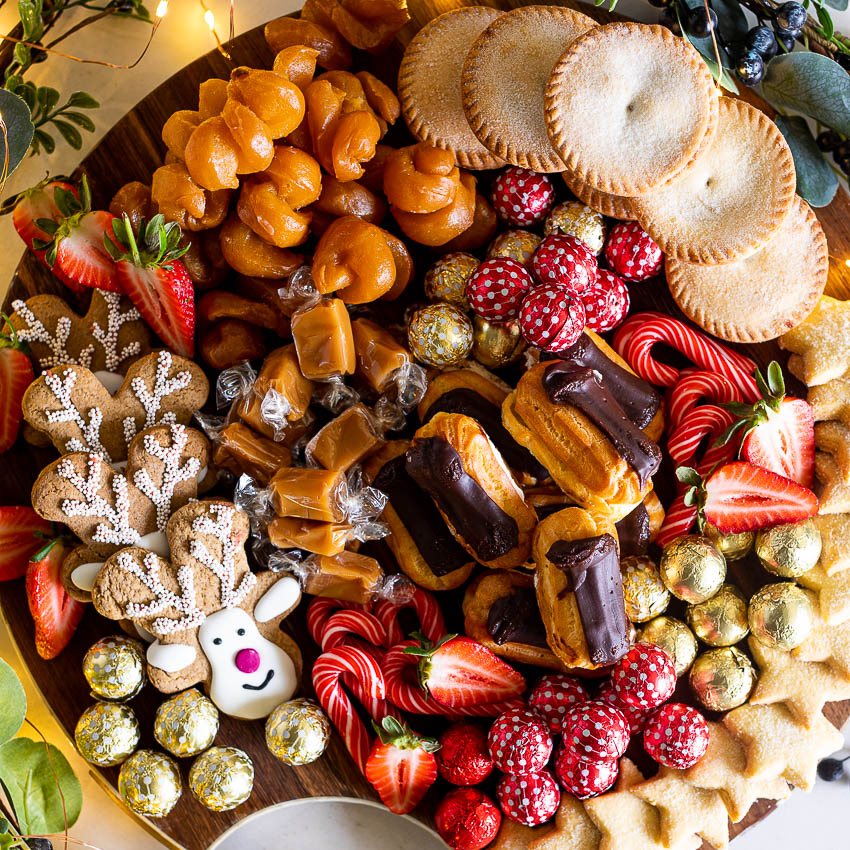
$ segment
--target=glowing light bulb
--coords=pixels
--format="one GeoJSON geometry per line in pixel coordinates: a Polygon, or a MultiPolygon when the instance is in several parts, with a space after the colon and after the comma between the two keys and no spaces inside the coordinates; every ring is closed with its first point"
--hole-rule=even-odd
{"type": "Polygon", "coordinates": [[[209,28],[210,31],[213,31],[215,27],[215,22],[213,13],[211,10],[207,10],[204,14],[204,20],[209,28]]]}
{"type": "Polygon", "coordinates": [[[168,0],[160,0],[156,8],[155,15],[156,19],[162,19],[166,15],[168,8],[168,0]]]}

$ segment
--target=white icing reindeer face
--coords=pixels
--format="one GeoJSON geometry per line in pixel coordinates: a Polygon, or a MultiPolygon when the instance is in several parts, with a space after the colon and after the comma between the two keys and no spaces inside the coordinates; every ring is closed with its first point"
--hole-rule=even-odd
{"type": "Polygon", "coordinates": [[[276,706],[292,697],[298,685],[294,663],[283,650],[260,635],[255,620],[242,608],[233,608],[220,611],[207,617],[199,629],[198,638],[200,645],[210,664],[212,672],[209,690],[211,698],[221,710],[230,715],[246,719],[265,718],[276,706]]]}

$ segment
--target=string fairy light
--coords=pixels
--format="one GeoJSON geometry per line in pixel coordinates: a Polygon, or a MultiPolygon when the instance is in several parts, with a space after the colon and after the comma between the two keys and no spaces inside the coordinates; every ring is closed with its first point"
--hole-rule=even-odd
{"type": "MultiPolygon", "coordinates": [[[[231,57],[225,48],[215,28],[215,19],[213,11],[209,8],[203,0],[198,0],[203,12],[203,18],[205,22],[216,41],[217,48],[220,54],[229,60],[231,57]]],[[[232,0],[231,1],[231,9],[230,13],[231,19],[231,30],[232,28],[232,18],[233,14],[232,7],[232,0]]],[[[232,30],[230,37],[232,40],[232,30]]]]}

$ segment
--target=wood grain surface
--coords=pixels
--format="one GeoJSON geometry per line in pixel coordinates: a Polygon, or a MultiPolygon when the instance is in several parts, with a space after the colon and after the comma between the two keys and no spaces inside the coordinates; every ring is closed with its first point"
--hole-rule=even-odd
{"type": "MultiPolygon", "coordinates": [[[[291,770],[273,758],[265,746],[262,722],[245,723],[224,717],[216,744],[237,746],[247,751],[257,768],[254,792],[249,801],[234,811],[214,815],[192,799],[185,782],[190,760],[181,761],[185,793],[170,817],[148,823],[168,844],[190,850],[202,850],[239,819],[272,804],[294,798],[337,794],[377,799],[370,786],[361,777],[336,734],[326,755],[314,764],[291,770]]],[[[153,171],[161,164],[164,151],[159,132],[166,118],[177,109],[196,108],[198,84],[212,76],[227,77],[232,65],[214,51],[184,68],[128,112],[80,166],[92,183],[95,207],[106,205],[117,188],[131,180],[149,182],[153,171]]],[[[23,580],[0,585],[0,604],[24,659],[44,697],[70,736],[82,711],[93,702],[81,673],[81,662],[87,648],[98,638],[116,632],[117,626],[89,609],[71,643],[58,659],[45,663],[35,652],[23,580]]],[[[850,298],[850,269],[844,261],[850,256],[850,201],[841,189],[830,207],[816,211],[829,239],[831,261],[828,292],[839,297],[850,298]]],[[[56,456],[52,449],[34,449],[21,440],[2,460],[0,503],[28,505],[30,488],[39,470],[56,456]]],[[[423,24],[435,15],[464,4],[453,0],[409,0],[412,19],[388,54],[378,58],[360,55],[357,63],[393,84],[403,47],[423,24]]],[[[23,256],[4,304],[7,311],[12,298],[26,298],[38,292],[56,292],[71,300],[75,298],[30,255],[23,256]]],[[[233,63],[269,68],[272,58],[259,28],[238,37],[232,46],[233,63]]],[[[631,286],[635,309],[658,309],[681,317],[661,281],[653,286],[631,286]]],[[[132,704],[140,719],[143,747],[156,747],[152,737],[153,715],[162,698],[149,685],[132,704]]],[[[299,637],[308,671],[317,652],[303,628],[303,610],[291,618],[293,631],[299,637]]],[[[739,347],[763,365],[773,359],[785,359],[774,343],[739,347]]],[[[742,823],[732,826],[733,835],[770,812],[772,805],[760,800],[742,823]]],[[[826,714],[839,726],[850,716],[850,702],[830,705],[826,714]]],[[[459,594],[447,599],[449,627],[460,627],[459,594]]],[[[445,788],[434,788],[418,814],[427,821],[445,788]]],[[[616,17],[582,4],[581,10],[603,21],[616,17]]],[[[105,784],[114,789],[118,769],[100,771],[105,784]]],[[[509,0],[486,4],[506,9],[526,4],[509,0]]],[[[415,725],[423,732],[438,731],[439,727],[419,720],[415,725]]],[[[744,97],[769,112],[748,90],[744,97]]],[[[85,305],[82,301],[75,305],[81,313],[85,305]]],[[[312,692],[308,680],[303,690],[312,692]]],[[[393,132],[403,141],[402,131],[393,132]]]]}

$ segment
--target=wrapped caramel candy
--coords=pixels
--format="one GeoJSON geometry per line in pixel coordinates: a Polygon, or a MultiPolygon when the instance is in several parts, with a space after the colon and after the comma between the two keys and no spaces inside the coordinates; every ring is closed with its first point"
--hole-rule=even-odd
{"type": "Polygon", "coordinates": [[[336,555],[343,551],[351,536],[352,527],[346,523],[325,522],[294,517],[277,517],[268,525],[268,535],[271,543],[281,549],[299,549],[321,555],[336,555]]]}
{"type": "Polygon", "coordinates": [[[302,375],[311,380],[324,381],[354,372],[356,364],[355,350],[350,317],[345,303],[339,298],[322,299],[312,306],[296,312],[292,317],[292,332],[302,375]]]}
{"type": "Polygon", "coordinates": [[[361,402],[349,408],[322,428],[307,444],[305,451],[308,462],[314,462],[329,470],[347,470],[352,466],[379,449],[385,442],[375,415],[361,402]]]}
{"type": "Polygon", "coordinates": [[[341,522],[345,517],[345,499],[347,495],[346,479],[341,470],[330,470],[310,468],[280,469],[272,478],[269,484],[272,505],[277,515],[329,522],[341,522]]]}
{"type": "Polygon", "coordinates": [[[284,446],[256,433],[246,426],[237,422],[232,422],[221,430],[214,442],[213,462],[217,466],[227,470],[237,476],[246,474],[266,486],[272,477],[280,468],[291,466],[291,452],[284,446]]]}

